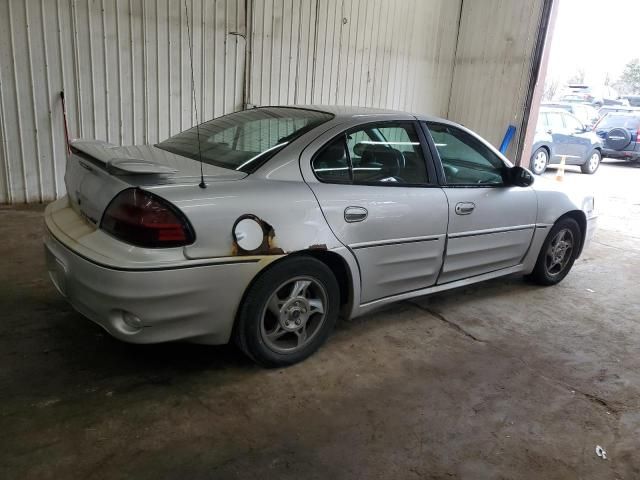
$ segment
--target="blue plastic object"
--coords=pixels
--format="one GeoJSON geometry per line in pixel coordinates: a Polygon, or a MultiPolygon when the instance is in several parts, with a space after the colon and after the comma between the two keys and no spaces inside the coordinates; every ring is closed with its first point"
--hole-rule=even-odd
{"type": "Polygon", "coordinates": [[[510,143],[514,136],[516,131],[516,127],[513,125],[509,125],[506,132],[499,149],[502,154],[506,154],[506,152],[508,148],[510,143]]]}

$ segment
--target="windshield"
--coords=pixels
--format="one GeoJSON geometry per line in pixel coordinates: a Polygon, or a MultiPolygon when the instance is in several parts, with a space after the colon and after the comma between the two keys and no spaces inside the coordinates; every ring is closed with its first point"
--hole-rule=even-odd
{"type": "Polygon", "coordinates": [[[318,111],[283,107],[265,107],[234,113],[208,121],[174,136],[156,145],[159,148],[189,158],[220,167],[251,173],[294,140],[308,131],[333,118],[332,114],[318,111]]]}
{"type": "Polygon", "coordinates": [[[598,130],[608,128],[616,128],[618,127],[633,130],[637,130],[640,126],[640,117],[625,115],[620,115],[610,114],[606,115],[598,126],[598,130]]]}

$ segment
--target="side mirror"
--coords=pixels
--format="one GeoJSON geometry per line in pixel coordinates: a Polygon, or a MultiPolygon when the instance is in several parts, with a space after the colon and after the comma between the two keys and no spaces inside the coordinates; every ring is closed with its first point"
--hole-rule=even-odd
{"type": "Polygon", "coordinates": [[[524,187],[528,187],[534,183],[535,178],[532,172],[525,168],[520,166],[514,166],[508,170],[508,176],[509,184],[515,186],[524,187]]]}

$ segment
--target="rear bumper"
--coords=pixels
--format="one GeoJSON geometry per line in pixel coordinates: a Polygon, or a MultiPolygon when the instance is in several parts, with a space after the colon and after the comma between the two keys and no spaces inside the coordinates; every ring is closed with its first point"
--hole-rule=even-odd
{"type": "Polygon", "coordinates": [[[246,288],[257,273],[273,259],[241,258],[212,259],[210,263],[188,263],[166,267],[142,268],[122,268],[103,264],[78,252],[71,243],[64,243],[65,235],[56,231],[56,224],[51,218],[50,212],[45,212],[48,231],[44,243],[47,266],[51,279],[58,290],[77,311],[102,327],[113,336],[121,340],[134,343],[153,343],[180,340],[187,340],[199,343],[216,344],[227,343],[231,334],[236,313],[246,288]]]}
{"type": "Polygon", "coordinates": [[[634,161],[640,159],[640,152],[632,151],[622,151],[603,148],[602,151],[602,156],[608,158],[621,159],[625,160],[634,161]]]}

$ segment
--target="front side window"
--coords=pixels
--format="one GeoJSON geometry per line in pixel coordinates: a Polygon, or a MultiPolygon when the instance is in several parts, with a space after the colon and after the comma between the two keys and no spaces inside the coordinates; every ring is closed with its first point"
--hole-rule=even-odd
{"type": "Polygon", "coordinates": [[[425,160],[419,138],[413,123],[408,122],[376,124],[368,125],[362,128],[350,131],[331,142],[314,158],[312,167],[318,179],[324,182],[375,185],[423,185],[428,183],[428,178],[425,160]]]}
{"type": "Polygon", "coordinates": [[[564,122],[565,127],[571,131],[578,131],[583,129],[583,127],[580,121],[571,115],[563,114],[564,122]]]}
{"type": "Polygon", "coordinates": [[[447,125],[429,122],[427,125],[430,131],[441,160],[445,176],[445,180],[448,185],[459,185],[496,186],[504,184],[503,175],[505,164],[492,150],[479,140],[461,129],[447,125]]]}
{"type": "Polygon", "coordinates": [[[180,133],[156,145],[159,148],[189,158],[220,167],[252,173],[266,161],[294,140],[308,131],[333,118],[333,114],[317,111],[297,108],[267,107],[238,112],[214,119],[180,133]]]}

